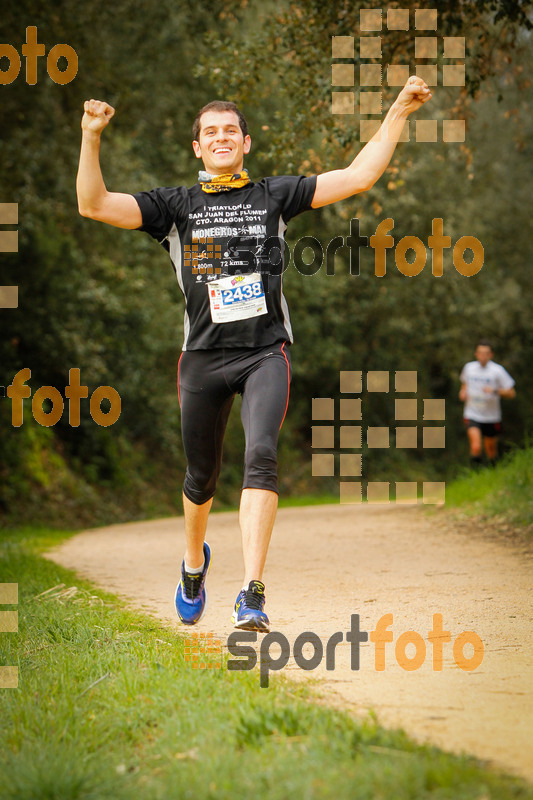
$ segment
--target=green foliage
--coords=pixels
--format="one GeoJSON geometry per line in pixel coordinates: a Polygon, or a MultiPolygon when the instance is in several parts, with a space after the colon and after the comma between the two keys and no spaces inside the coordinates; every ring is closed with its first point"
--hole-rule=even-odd
{"type": "MultiPolygon", "coordinates": [[[[167,254],[146,236],[101,225],[78,216],[74,189],[83,99],[93,97],[109,100],[118,110],[101,143],[103,170],[109,189],[131,192],[156,186],[194,183],[197,164],[190,150],[190,126],[198,108],[219,93],[244,105],[254,142],[248,165],[253,176],[325,170],[348,164],[358,148],[356,121],[331,115],[331,35],[357,34],[360,3],[216,1],[208,3],[156,1],[78,4],[71,0],[38,6],[31,0],[6,6],[0,22],[1,39],[21,49],[26,26],[34,23],[48,51],[57,41],[70,44],[79,54],[79,74],[63,87],[47,78],[45,59],[38,59],[38,84],[27,86],[23,75],[3,88],[1,201],[19,203],[19,254],[2,254],[2,284],[19,286],[20,308],[0,313],[0,384],[8,387],[19,368],[30,367],[32,395],[39,386],[55,386],[63,395],[70,368],[79,368],[90,395],[100,384],[114,387],[123,401],[120,419],[107,431],[95,424],[83,399],[80,427],[68,425],[68,404],[55,428],[44,430],[28,414],[21,429],[9,427],[9,400],[0,400],[2,446],[0,512],[19,519],[39,518],[81,524],[175,511],[185,468],[175,382],[182,332],[183,303],[167,254]]],[[[475,100],[440,84],[422,117],[467,116],[467,139],[464,146],[436,143],[401,145],[386,174],[369,193],[295,219],[288,228],[291,251],[299,237],[313,234],[325,248],[335,236],[349,237],[350,219],[358,217],[362,235],[371,236],[380,220],[393,217],[395,239],[414,234],[427,243],[432,218],[441,218],[452,243],[465,234],[477,237],[485,248],[485,264],[479,275],[465,279],[453,269],[451,251],[446,249],[444,277],[432,278],[429,263],[416,279],[401,276],[389,251],[386,277],[374,277],[372,254],[362,247],[360,276],[350,275],[348,247],[338,249],[334,274],[301,275],[291,263],[284,280],[295,333],[291,402],[280,440],[280,483],[283,494],[336,492],[335,482],[311,477],[311,401],[313,396],[337,396],[339,370],[418,370],[419,396],[447,398],[447,450],[364,454],[368,478],[450,477],[467,457],[457,397],[458,373],[480,335],[494,339],[497,357],[517,380],[517,400],[504,405],[506,441],[519,445],[532,426],[533,377],[527,367],[533,350],[533,325],[528,303],[532,288],[528,207],[531,178],[532,91],[527,72],[531,50],[527,3],[511,0],[438,3],[440,34],[467,38],[467,75],[475,100]]],[[[241,482],[243,439],[237,401],[226,439],[226,452],[217,500],[219,506],[237,502],[241,482]]],[[[384,62],[411,61],[414,54],[413,40],[400,31],[384,35],[384,62]]],[[[384,404],[375,400],[365,408],[365,424],[388,425],[384,404]]]]}
{"type": "MultiPolygon", "coordinates": [[[[209,33],[210,51],[199,63],[197,74],[211,76],[221,93],[238,103],[266,110],[271,129],[267,154],[270,161],[286,163],[289,172],[307,167],[297,166],[303,162],[317,171],[344,165],[345,153],[359,137],[353,129],[353,117],[331,115],[331,36],[356,36],[354,60],[356,77],[360,61],[357,40],[360,29],[360,8],[384,8],[379,0],[370,3],[366,0],[325,2],[321,0],[289,0],[279,3],[251,1],[249,7],[260,19],[237,43],[232,32],[228,35],[215,28],[209,33]],[[212,69],[212,52],[222,64],[238,59],[240,68],[235,70],[212,69]]],[[[409,9],[412,27],[416,8],[438,9],[438,36],[460,36],[466,39],[466,84],[459,101],[455,93],[455,115],[477,93],[488,77],[501,72],[521,33],[531,30],[530,0],[480,0],[474,3],[445,0],[422,2],[410,0],[400,7],[409,9]]],[[[403,31],[388,30],[381,38],[382,56],[383,65],[413,62],[415,55],[414,36],[403,31]]],[[[385,106],[396,96],[397,90],[383,86],[385,106]]],[[[447,94],[441,86],[434,94],[447,94]]]]}
{"type": "Polygon", "coordinates": [[[523,450],[514,450],[508,454],[492,468],[487,468],[464,475],[445,487],[447,504],[458,508],[464,515],[475,515],[493,521],[500,525],[528,526],[533,527],[533,498],[531,490],[533,483],[533,448],[528,447],[523,450]]]}
{"type": "Polygon", "coordinates": [[[121,520],[136,519],[180,513],[181,505],[176,489],[173,466],[161,458],[157,461],[152,460],[146,447],[125,437],[116,437],[106,428],[97,428],[96,435],[86,438],[78,455],[72,455],[50,428],[39,426],[32,415],[28,404],[25,409],[23,425],[16,429],[11,427],[11,413],[8,403],[0,406],[0,423],[9,434],[3,438],[0,468],[0,507],[3,525],[10,526],[33,520],[50,521],[62,526],[102,524],[121,520]]]}
{"type": "MultiPolygon", "coordinates": [[[[19,255],[3,256],[3,283],[19,285],[20,308],[0,315],[0,359],[3,385],[8,385],[19,368],[30,367],[32,392],[41,385],[55,386],[63,395],[70,368],[77,367],[90,395],[98,385],[111,385],[121,395],[122,411],[119,421],[107,432],[95,425],[88,412],[88,400],[82,401],[81,425],[75,429],[68,424],[68,407],[53,431],[41,431],[30,415],[20,431],[11,431],[6,415],[2,417],[2,437],[7,439],[8,458],[0,467],[8,484],[2,490],[2,506],[21,520],[32,509],[40,518],[99,521],[105,518],[177,511],[178,486],[184,471],[175,383],[183,305],[168,259],[139,234],[123,234],[79,217],[74,190],[83,99],[101,96],[118,106],[112,134],[103,143],[104,169],[109,187],[129,191],[159,184],[191,180],[190,124],[200,101],[208,99],[208,85],[190,86],[187,79],[205,29],[205,16],[196,14],[192,4],[178,6],[169,2],[79,4],[62,0],[48,14],[25,1],[7,8],[0,24],[3,42],[23,43],[26,25],[37,24],[39,41],[51,46],[58,41],[69,43],[79,55],[79,74],[72,83],[60,87],[46,77],[44,59],[39,60],[38,84],[29,87],[21,78],[2,89],[4,124],[2,128],[1,201],[19,202],[19,255]],[[31,469],[37,441],[47,448],[55,470],[31,469]],[[114,487],[117,500],[98,497],[114,487]],[[65,488],[59,495],[51,489],[60,483],[65,488]]],[[[225,5],[216,2],[210,8],[216,16],[225,5]]]]}

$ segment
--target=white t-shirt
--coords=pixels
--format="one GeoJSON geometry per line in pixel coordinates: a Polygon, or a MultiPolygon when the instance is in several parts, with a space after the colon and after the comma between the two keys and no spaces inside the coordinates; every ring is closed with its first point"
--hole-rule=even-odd
{"type": "Polygon", "coordinates": [[[464,409],[464,418],[479,422],[493,423],[501,421],[501,414],[500,395],[496,393],[498,389],[508,389],[513,387],[515,382],[506,370],[500,365],[490,360],[483,368],[477,360],[467,363],[463,368],[460,378],[462,383],[466,384],[467,398],[464,409]],[[485,386],[491,389],[491,393],[483,391],[485,386]]]}

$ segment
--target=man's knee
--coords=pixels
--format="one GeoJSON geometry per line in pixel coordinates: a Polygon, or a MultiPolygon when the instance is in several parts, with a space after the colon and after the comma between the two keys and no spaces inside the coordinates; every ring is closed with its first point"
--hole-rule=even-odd
{"type": "Polygon", "coordinates": [[[472,426],[467,431],[470,448],[470,456],[475,457],[480,456],[482,452],[482,439],[480,430],[476,427],[472,426]]]}
{"type": "Polygon", "coordinates": [[[245,467],[244,486],[255,486],[255,488],[263,488],[277,491],[277,448],[275,444],[271,442],[260,441],[255,443],[247,448],[245,455],[245,467]]]}
{"type": "Polygon", "coordinates": [[[256,468],[273,469],[277,469],[277,446],[272,442],[263,440],[254,443],[246,448],[245,457],[246,466],[255,466],[256,468]]]}
{"type": "Polygon", "coordinates": [[[197,505],[202,505],[213,497],[215,493],[218,475],[216,470],[209,473],[203,473],[200,471],[193,473],[187,468],[183,486],[183,492],[187,498],[193,503],[197,505]]]}
{"type": "Polygon", "coordinates": [[[496,437],[485,437],[484,442],[486,455],[487,455],[489,459],[495,459],[498,454],[498,441],[496,437]]]}

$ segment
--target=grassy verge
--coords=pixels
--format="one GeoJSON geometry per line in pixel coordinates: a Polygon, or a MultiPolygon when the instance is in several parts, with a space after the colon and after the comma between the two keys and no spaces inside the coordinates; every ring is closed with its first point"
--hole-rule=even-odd
{"type": "Polygon", "coordinates": [[[252,791],[255,798],[352,798],[374,800],[471,799],[533,799],[533,790],[521,782],[483,769],[473,758],[448,756],[435,748],[416,746],[403,732],[383,730],[372,721],[362,723],[345,714],[315,705],[307,689],[275,675],[268,690],[259,688],[257,672],[236,673],[221,669],[194,670],[184,659],[184,637],[150,618],[124,609],[116,598],[94,589],[65,570],[39,557],[39,550],[58,541],[62,534],[41,530],[38,536],[28,530],[3,536],[1,549],[0,582],[19,583],[19,633],[1,634],[1,664],[19,667],[19,689],[0,689],[1,725],[0,734],[0,799],[5,800],[117,800],[158,800],[247,797],[252,791]],[[64,589],[41,594],[62,582],[64,589]]]}
{"type": "Polygon", "coordinates": [[[493,468],[482,468],[477,471],[468,473],[446,486],[446,505],[458,508],[465,515],[472,515],[495,519],[500,522],[515,526],[533,526],[533,448],[529,447],[523,450],[517,450],[507,455],[493,468]]]}

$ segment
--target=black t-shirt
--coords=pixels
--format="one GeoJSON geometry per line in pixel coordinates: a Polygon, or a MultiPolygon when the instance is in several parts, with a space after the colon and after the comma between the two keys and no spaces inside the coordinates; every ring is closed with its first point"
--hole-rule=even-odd
{"type": "Polygon", "coordinates": [[[292,332],[287,304],[282,291],[283,264],[279,255],[284,250],[282,239],[289,220],[301,212],[310,209],[316,186],[316,177],[279,176],[266,178],[259,182],[225,192],[205,193],[199,183],[192,187],[160,188],[134,195],[140,207],[143,223],[139,230],[144,231],[161,243],[168,251],[186,301],[183,350],[242,347],[262,347],[284,340],[292,342],[292,332]],[[226,276],[244,275],[257,272],[261,273],[268,313],[236,321],[213,323],[208,292],[210,283],[226,276]]]}

